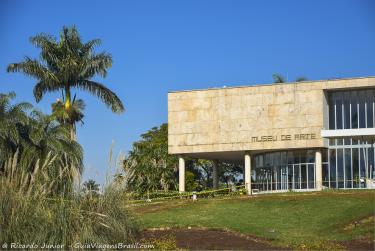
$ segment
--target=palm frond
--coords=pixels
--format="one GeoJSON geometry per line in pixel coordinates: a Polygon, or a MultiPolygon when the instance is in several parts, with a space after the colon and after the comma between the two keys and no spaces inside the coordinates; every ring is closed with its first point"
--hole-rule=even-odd
{"type": "Polygon", "coordinates": [[[274,83],[284,83],[286,82],[284,77],[282,75],[278,74],[274,74],[272,75],[274,83]]]}
{"type": "Polygon", "coordinates": [[[309,80],[305,77],[299,77],[294,81],[299,82],[301,82],[309,80]]]}
{"type": "Polygon", "coordinates": [[[90,92],[92,95],[96,96],[100,99],[109,107],[110,107],[113,112],[117,113],[121,113],[125,110],[123,105],[121,101],[116,94],[106,87],[100,83],[88,80],[81,80],[83,81],[79,81],[76,85],[77,88],[90,92]]]}

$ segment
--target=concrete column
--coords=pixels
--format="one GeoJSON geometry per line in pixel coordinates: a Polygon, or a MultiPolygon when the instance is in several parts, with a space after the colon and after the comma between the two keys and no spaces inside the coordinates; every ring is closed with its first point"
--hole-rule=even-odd
{"type": "Polygon", "coordinates": [[[179,157],[179,192],[185,192],[185,161],[183,157],[179,157]]]}
{"type": "Polygon", "coordinates": [[[321,149],[317,149],[315,153],[315,160],[316,178],[316,189],[320,191],[321,191],[323,187],[322,180],[322,156],[321,149]]]}
{"type": "Polygon", "coordinates": [[[219,180],[218,173],[218,160],[214,160],[213,163],[213,174],[212,172],[213,180],[213,189],[216,190],[218,189],[219,180]]]}
{"type": "Polygon", "coordinates": [[[251,195],[251,155],[248,153],[246,153],[245,156],[245,188],[247,191],[248,195],[251,195]]]}

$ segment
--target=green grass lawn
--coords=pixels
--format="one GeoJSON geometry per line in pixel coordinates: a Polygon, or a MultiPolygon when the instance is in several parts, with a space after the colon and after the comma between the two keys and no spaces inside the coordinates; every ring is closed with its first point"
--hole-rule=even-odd
{"type": "Polygon", "coordinates": [[[365,238],[370,239],[374,234],[374,220],[375,202],[375,191],[337,191],[306,193],[291,193],[255,196],[251,198],[215,199],[203,199],[196,202],[186,201],[170,201],[159,204],[137,207],[137,213],[140,217],[143,228],[160,227],[202,227],[226,229],[267,238],[277,245],[289,246],[338,240],[338,241],[365,238]],[[359,225],[350,224],[359,220],[359,225]]]}

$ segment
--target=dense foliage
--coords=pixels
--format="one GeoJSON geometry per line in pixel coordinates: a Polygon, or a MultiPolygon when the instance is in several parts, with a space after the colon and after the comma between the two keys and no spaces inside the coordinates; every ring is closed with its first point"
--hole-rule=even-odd
{"type": "Polygon", "coordinates": [[[83,168],[82,160],[83,158],[83,152],[81,146],[76,142],[71,140],[69,134],[69,130],[63,125],[54,120],[53,116],[46,115],[34,109],[30,103],[22,103],[12,104],[11,101],[15,97],[15,93],[0,94],[0,174],[4,174],[8,165],[14,165],[30,174],[34,172],[36,166],[42,165],[48,161],[49,168],[44,170],[44,175],[45,179],[52,179],[60,175],[60,179],[54,182],[52,192],[65,193],[72,189],[72,185],[75,179],[79,178],[83,168]]]}
{"type": "Polygon", "coordinates": [[[76,100],[76,95],[72,96],[72,88],[86,91],[96,96],[104,102],[113,112],[120,113],[124,111],[124,107],[117,95],[102,84],[91,79],[98,75],[104,78],[107,74],[107,70],[112,64],[112,58],[110,54],[103,52],[99,53],[95,53],[95,48],[101,44],[101,40],[96,39],[83,43],[77,30],[74,26],[70,28],[63,27],[59,41],[50,35],[44,34],[39,34],[30,38],[30,42],[41,50],[39,59],[33,59],[26,56],[23,62],[8,64],[7,72],[21,72],[37,80],[34,89],[34,97],[38,103],[45,93],[60,91],[62,92],[62,101],[57,101],[53,106],[53,110],[60,121],[69,125],[72,139],[75,139],[75,123],[82,120],[83,116],[82,112],[83,104],[83,100],[76,100]]]}
{"type": "Polygon", "coordinates": [[[123,164],[125,178],[126,188],[131,191],[135,191],[143,193],[159,190],[169,191],[170,189],[175,190],[177,185],[177,169],[178,161],[176,156],[170,155],[168,153],[168,128],[167,124],[163,124],[159,127],[155,127],[141,136],[141,140],[133,144],[133,148],[129,153],[123,164]]]}
{"type": "Polygon", "coordinates": [[[0,176],[0,243],[10,243],[33,244],[39,246],[34,248],[39,250],[43,244],[56,245],[62,245],[62,249],[69,250],[77,247],[76,245],[110,245],[120,243],[134,243],[137,232],[137,224],[125,206],[122,192],[108,186],[100,196],[95,196],[71,193],[67,197],[57,196],[50,196],[49,188],[55,181],[59,181],[59,176],[52,179],[43,179],[44,172],[52,167],[48,162],[39,167],[37,163],[30,180],[23,180],[27,173],[15,165],[7,166],[6,175],[0,176]]]}

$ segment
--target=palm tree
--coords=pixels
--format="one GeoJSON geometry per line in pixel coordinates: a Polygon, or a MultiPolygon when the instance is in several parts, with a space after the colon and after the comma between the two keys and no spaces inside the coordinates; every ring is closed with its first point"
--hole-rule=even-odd
{"type": "Polygon", "coordinates": [[[85,102],[81,99],[76,100],[76,97],[74,96],[70,109],[65,109],[65,104],[64,100],[57,99],[57,101],[51,105],[52,107],[52,114],[55,119],[60,123],[64,125],[71,125],[73,128],[73,130],[70,130],[70,135],[71,139],[75,139],[76,123],[80,121],[83,125],[83,118],[84,116],[83,111],[85,107],[85,102]]]}
{"type": "Polygon", "coordinates": [[[0,93],[0,154],[0,168],[2,168],[5,161],[13,156],[17,149],[22,143],[22,138],[20,134],[20,129],[24,127],[28,124],[29,119],[26,112],[32,108],[31,104],[24,102],[16,104],[15,105],[11,104],[11,100],[15,98],[16,94],[13,92],[6,94],[0,93]]]}
{"type": "MultiPolygon", "coordinates": [[[[272,82],[277,83],[285,83],[287,82],[284,77],[285,76],[283,76],[280,74],[273,74],[272,76],[274,81],[272,82]]],[[[299,77],[297,78],[296,78],[295,82],[300,82],[309,80],[305,77],[299,77]]]]}
{"type": "Polygon", "coordinates": [[[32,173],[38,164],[48,162],[48,169],[43,170],[43,178],[55,181],[50,189],[54,192],[67,192],[71,190],[74,179],[78,178],[81,174],[83,169],[83,152],[81,147],[77,142],[70,139],[70,133],[68,129],[56,121],[53,116],[48,116],[35,109],[29,113],[27,112],[32,109],[32,105],[25,103],[12,104],[11,101],[15,97],[15,93],[5,94],[0,94],[0,174],[9,160],[15,161],[17,168],[32,173]]]}
{"type": "MultiPolygon", "coordinates": [[[[92,80],[92,78],[98,75],[102,77],[106,77],[108,68],[112,66],[112,58],[110,54],[103,52],[99,53],[95,53],[94,49],[101,44],[100,40],[96,39],[83,43],[77,30],[74,26],[70,28],[64,26],[59,41],[49,35],[43,34],[39,34],[30,38],[31,43],[41,49],[40,59],[32,59],[26,56],[23,62],[9,64],[6,71],[11,72],[20,72],[37,80],[33,92],[36,100],[38,103],[46,92],[52,92],[61,91],[63,96],[65,113],[66,116],[73,116],[72,110],[72,89],[77,89],[86,91],[96,96],[101,100],[116,113],[120,113],[124,111],[124,107],[121,101],[116,94],[100,83],[92,80]]],[[[75,118],[69,118],[66,122],[70,128],[71,134],[71,139],[75,139],[75,118]]]]}
{"type": "Polygon", "coordinates": [[[278,74],[273,74],[272,76],[275,84],[276,83],[284,83],[286,82],[284,77],[282,75],[278,74]]]}

